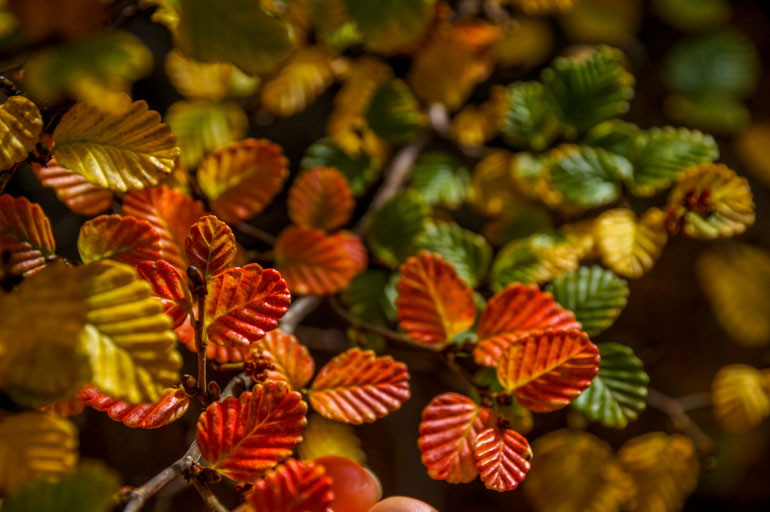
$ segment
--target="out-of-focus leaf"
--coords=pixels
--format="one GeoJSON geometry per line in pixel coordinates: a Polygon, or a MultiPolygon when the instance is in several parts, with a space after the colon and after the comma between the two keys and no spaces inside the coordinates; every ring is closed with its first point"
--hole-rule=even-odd
{"type": "Polygon", "coordinates": [[[731,11],[729,2],[722,0],[653,0],[652,5],[656,14],[672,25],[686,32],[711,28],[725,23],[730,19],[731,11]]]}
{"type": "Polygon", "coordinates": [[[678,93],[669,94],[665,99],[663,106],[663,110],[666,116],[676,122],[716,134],[733,135],[748,125],[751,119],[751,112],[740,98],[717,92],[708,92],[690,94],[678,93]]]}
{"type": "Polygon", "coordinates": [[[476,466],[485,485],[489,489],[501,492],[513,490],[523,481],[530,468],[530,462],[532,458],[532,451],[525,437],[513,430],[507,429],[502,432],[496,426],[480,432],[473,442],[473,449],[476,466]]]}
{"type": "Polygon", "coordinates": [[[171,33],[176,33],[180,16],[181,6],[179,0],[140,0],[139,5],[143,7],[151,6],[155,9],[151,16],[151,21],[164,25],[171,33]]]}
{"type": "Polygon", "coordinates": [[[289,56],[293,48],[291,27],[287,22],[265,11],[260,4],[249,0],[220,0],[216,3],[202,2],[195,0],[180,0],[181,14],[178,27],[177,46],[186,57],[205,62],[231,62],[247,73],[255,75],[263,74],[271,71],[289,56]]]}
{"type": "Polygon", "coordinates": [[[452,120],[449,131],[449,138],[461,146],[475,148],[483,145],[494,138],[498,133],[507,109],[507,94],[504,86],[493,86],[490,91],[489,99],[480,105],[466,105],[452,120]]]}
{"type": "Polygon", "coordinates": [[[391,143],[399,144],[413,139],[426,122],[425,116],[417,100],[404,82],[398,79],[394,79],[379,86],[372,95],[364,116],[367,124],[376,135],[391,143]]]}
{"type": "Polygon", "coordinates": [[[85,407],[85,403],[79,398],[77,396],[67,399],[58,400],[37,408],[40,411],[49,413],[59,417],[66,418],[82,413],[85,407]]]}
{"type": "MultiPolygon", "coordinates": [[[[482,229],[482,234],[493,246],[500,247],[513,240],[527,237],[536,233],[552,232],[554,228],[551,222],[550,212],[544,206],[523,203],[515,205],[509,205],[500,216],[487,223],[482,229]]],[[[566,231],[564,225],[560,228],[565,234],[566,241],[577,249],[577,253],[580,258],[584,253],[583,245],[577,243],[569,237],[573,236],[566,231]]]]}
{"type": "Polygon", "coordinates": [[[150,223],[144,220],[129,216],[111,215],[103,215],[88,221],[81,226],[77,242],[79,255],[84,264],[103,259],[111,259],[132,265],[136,265],[146,260],[157,260],[162,258],[159,234],[150,223]]]}
{"type": "Polygon", "coordinates": [[[551,26],[546,19],[534,17],[516,16],[511,19],[512,23],[506,24],[505,29],[501,37],[496,43],[494,48],[496,63],[503,68],[512,68],[529,69],[543,62],[552,52],[554,44],[554,38],[551,26]]]}
{"type": "Polygon", "coordinates": [[[396,301],[397,311],[400,327],[413,339],[432,347],[440,348],[451,342],[456,335],[472,326],[476,316],[476,309],[472,289],[461,279],[452,265],[444,260],[440,255],[421,251],[418,255],[408,259],[400,268],[401,277],[397,285],[398,295],[396,301]]]}
{"type": "MultiPolygon", "coordinates": [[[[634,158],[637,139],[643,132],[637,125],[618,119],[614,119],[602,122],[590,129],[582,140],[582,144],[594,147],[598,147],[625,157],[630,160],[634,158]]],[[[674,136],[679,135],[680,132],[674,131],[674,136]]],[[[663,142],[669,142],[666,137],[663,142]]]]}
{"type": "Polygon", "coordinates": [[[250,138],[226,146],[209,154],[199,165],[197,176],[200,187],[210,202],[211,210],[226,223],[248,218],[260,212],[280,190],[288,174],[288,161],[284,155],[280,146],[264,139],[259,140],[250,138]]]}
{"type": "Polygon", "coordinates": [[[560,129],[559,122],[552,103],[547,91],[540,82],[518,82],[509,86],[507,90],[507,106],[505,114],[501,122],[500,130],[508,143],[515,147],[524,147],[539,151],[547,147],[558,134],[560,129]]]}
{"type": "Polygon", "coordinates": [[[373,351],[352,348],[336,356],[319,371],[310,388],[309,398],[312,408],[327,419],[358,425],[364,423],[370,423],[399,409],[404,402],[410,398],[409,373],[406,365],[388,356],[377,357],[373,351]]]}
{"type": "Polygon", "coordinates": [[[573,245],[579,260],[598,258],[598,253],[596,245],[595,226],[595,219],[586,219],[581,221],[560,225],[559,230],[564,236],[568,244],[573,245]]]}
{"type": "Polygon", "coordinates": [[[523,10],[527,15],[538,15],[557,14],[569,11],[573,7],[577,0],[504,0],[504,2],[515,4],[523,10]]]}
{"type": "Polygon", "coordinates": [[[308,425],[303,434],[304,441],[298,446],[298,454],[302,460],[311,460],[330,455],[345,457],[363,465],[367,457],[361,448],[361,443],[354,430],[353,426],[335,421],[329,420],[317,414],[313,414],[308,417],[308,425]]]}
{"type": "Polygon", "coordinates": [[[307,423],[306,418],[307,406],[299,393],[291,390],[286,383],[269,381],[263,384],[256,384],[251,392],[244,392],[237,398],[232,397],[210,404],[197,421],[196,440],[203,457],[211,468],[233,480],[250,482],[291,455],[292,450],[302,441],[301,433],[307,423]]]}
{"type": "Polygon", "coordinates": [[[41,115],[36,105],[23,96],[11,96],[0,107],[0,158],[0,169],[8,169],[17,163],[26,159],[29,152],[34,149],[43,126],[41,115]]]}
{"type": "Polygon", "coordinates": [[[535,283],[540,284],[555,278],[578,267],[577,251],[563,239],[555,235],[545,234],[537,234],[523,239],[515,240],[507,244],[497,253],[492,266],[490,277],[490,283],[493,290],[499,291],[512,282],[535,283]]]}
{"type": "Polygon", "coordinates": [[[551,329],[528,334],[504,350],[497,366],[498,379],[507,392],[514,393],[517,400],[521,405],[535,412],[550,412],[564,407],[581,394],[591,383],[598,370],[600,357],[597,347],[591,342],[586,334],[576,330],[568,331],[551,329]]]}
{"type": "Polygon", "coordinates": [[[574,8],[570,10],[560,17],[560,23],[570,41],[589,43],[605,43],[619,46],[632,44],[635,39],[644,14],[643,4],[642,0],[630,0],[619,2],[612,0],[582,0],[574,2],[574,8]]]}
{"type": "Polygon", "coordinates": [[[454,267],[458,275],[473,287],[485,276],[492,256],[492,250],[484,237],[461,227],[455,223],[445,222],[431,222],[426,225],[425,231],[418,237],[417,246],[422,250],[439,254],[454,267]]]}
{"type": "Polygon", "coordinates": [[[436,151],[422,154],[417,159],[412,170],[412,178],[410,188],[419,193],[428,204],[445,206],[450,209],[456,209],[461,205],[467,192],[469,181],[468,169],[460,159],[446,153],[436,151]]]}
{"type": "Polygon", "coordinates": [[[175,421],[184,415],[189,406],[189,398],[181,388],[166,388],[157,401],[150,403],[144,402],[133,405],[123,400],[112,398],[91,385],[78,393],[78,397],[95,410],[106,412],[110,419],[121,423],[130,428],[154,429],[162,427],[175,421]]]}
{"type": "MultiPolygon", "coordinates": [[[[180,151],[177,140],[167,125],[162,123],[159,113],[148,109],[146,101],[140,100],[132,103],[118,114],[108,114],[87,103],[78,103],[64,115],[54,131],[54,147],[52,152],[57,161],[64,167],[83,176],[88,182],[101,187],[123,192],[139,190],[156,184],[175,167],[180,151]]],[[[127,103],[131,100],[126,96],[127,103]]]]}
{"type": "Polygon", "coordinates": [[[711,388],[715,416],[721,425],[728,431],[741,433],[749,431],[761,423],[770,413],[770,380],[767,375],[753,367],[740,364],[733,364],[722,367],[714,378],[711,388]]]}
{"type": "Polygon", "coordinates": [[[577,320],[581,324],[584,331],[590,336],[599,334],[608,328],[620,314],[626,305],[629,291],[627,282],[610,271],[595,265],[590,267],[581,267],[554,280],[546,289],[553,294],[554,299],[561,305],[574,313],[577,320]]]}
{"type": "Polygon", "coordinates": [[[418,193],[410,191],[398,193],[373,213],[367,231],[367,235],[370,248],[375,256],[389,266],[395,267],[417,251],[417,239],[424,230],[429,218],[429,207],[418,193]]]}
{"type": "Polygon", "coordinates": [[[333,83],[333,57],[331,53],[321,46],[299,48],[273,77],[266,80],[260,90],[261,105],[269,112],[278,116],[288,117],[301,112],[321,95],[333,83]]]}
{"type": "Polygon", "coordinates": [[[58,38],[64,40],[74,39],[84,35],[102,30],[106,19],[106,11],[104,3],[97,0],[11,0],[3,3],[3,10],[8,9],[15,14],[22,26],[24,34],[32,40],[43,41],[58,38]],[[51,9],[55,9],[55,15],[48,15],[51,9]]]}
{"type": "Polygon", "coordinates": [[[192,299],[188,288],[178,270],[166,261],[161,260],[157,261],[144,261],[135,266],[140,277],[151,284],[154,296],[163,304],[165,314],[172,319],[173,328],[177,328],[183,324],[192,308],[192,299]]]}
{"type": "MultiPolygon", "coordinates": [[[[250,348],[248,345],[221,345],[214,343],[209,343],[206,351],[208,359],[222,363],[242,362],[249,358],[250,348]]],[[[180,342],[193,353],[197,352],[194,329],[190,322],[190,316],[183,321],[183,323],[174,330],[180,342]]]]}
{"type": "Polygon", "coordinates": [[[758,122],[753,124],[741,133],[737,138],[735,146],[739,157],[753,177],[760,181],[765,186],[770,188],[770,155],[765,149],[770,146],[770,123],[764,122],[758,122]]]}
{"type": "Polygon", "coordinates": [[[96,186],[86,181],[84,177],[60,166],[53,158],[48,163],[46,167],[42,167],[38,164],[32,164],[32,170],[43,186],[52,187],[58,199],[74,212],[82,215],[91,216],[101,213],[111,208],[115,196],[110,190],[96,186]]]}
{"type": "Polygon", "coordinates": [[[208,215],[198,219],[196,223],[192,225],[185,241],[185,251],[189,264],[198,268],[207,280],[211,277],[231,267],[236,255],[236,243],[235,238],[229,226],[212,215],[208,215]]]}
{"type": "Polygon", "coordinates": [[[345,0],[310,0],[308,4],[309,14],[314,26],[316,35],[326,46],[337,51],[341,52],[350,45],[360,40],[360,36],[353,21],[348,18],[345,0]]]}
{"type": "Polygon", "coordinates": [[[348,13],[355,23],[358,30],[363,36],[365,45],[370,51],[387,55],[391,55],[412,49],[421,39],[433,16],[435,0],[375,0],[364,2],[356,0],[345,0],[348,13]]]}
{"type": "Polygon", "coordinates": [[[256,512],[325,512],[329,510],[334,498],[332,487],[332,478],[325,474],[325,469],[322,465],[309,461],[300,461],[293,458],[288,460],[255,482],[253,488],[246,497],[251,511],[256,512]]]}
{"type": "Polygon", "coordinates": [[[422,454],[421,460],[426,467],[431,478],[438,480],[444,480],[450,483],[469,483],[479,474],[475,463],[473,449],[475,440],[480,433],[491,426],[491,411],[487,408],[482,407],[466,396],[456,393],[444,393],[433,398],[423,411],[419,431],[418,446],[422,454]]]}
{"type": "Polygon", "coordinates": [[[6,264],[11,273],[29,275],[38,271],[46,265],[47,261],[55,256],[55,242],[49,220],[39,205],[31,202],[24,197],[15,198],[7,194],[2,194],[0,198],[0,253],[8,252],[10,256],[6,264]]]}
{"type": "Polygon", "coordinates": [[[666,214],[657,208],[649,208],[638,221],[633,210],[625,208],[604,211],[595,221],[595,233],[597,246],[604,264],[615,272],[627,278],[638,278],[651,269],[659,257],[667,241],[667,236],[665,228],[666,214]]]}
{"type": "Polygon", "coordinates": [[[257,357],[267,357],[275,368],[267,371],[267,380],[285,381],[292,389],[299,390],[306,386],[312,378],[315,368],[315,363],[306,346],[302,345],[294,335],[285,333],[278,329],[274,329],[266,334],[263,338],[252,344],[249,360],[257,357]]]}
{"type": "Polygon", "coordinates": [[[471,187],[469,193],[469,203],[478,211],[490,216],[499,215],[507,204],[519,200],[511,178],[513,154],[508,151],[501,149],[493,149],[478,162],[473,170],[471,180],[471,187]]]}
{"type": "Polygon", "coordinates": [[[228,62],[200,62],[186,58],[177,49],[173,49],[166,55],[165,66],[166,72],[173,86],[184,96],[191,99],[218,101],[228,97],[234,97],[249,96],[257,91],[260,82],[259,78],[251,77],[245,74],[232,64],[228,62]]]}
{"type": "Polygon", "coordinates": [[[329,167],[338,169],[347,179],[354,195],[358,196],[364,193],[366,189],[377,177],[379,173],[379,161],[369,156],[362,154],[354,158],[350,156],[329,139],[322,139],[309,146],[299,165],[304,169],[319,167],[329,167]]]}
{"type": "Polygon", "coordinates": [[[371,269],[358,274],[344,291],[342,297],[349,307],[349,312],[362,321],[377,325],[386,326],[390,323],[386,310],[387,299],[385,289],[388,284],[389,276],[387,272],[381,269],[371,269]]]}
{"type": "Polygon", "coordinates": [[[341,227],[350,220],[355,205],[350,187],[344,174],[332,167],[314,167],[303,172],[295,179],[290,189],[287,203],[289,216],[293,223],[303,227],[314,228],[329,231],[341,227]]]}

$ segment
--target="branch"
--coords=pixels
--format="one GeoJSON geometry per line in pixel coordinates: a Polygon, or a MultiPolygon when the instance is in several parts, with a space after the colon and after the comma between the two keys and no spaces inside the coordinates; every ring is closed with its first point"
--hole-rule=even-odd
{"type": "Polygon", "coordinates": [[[195,478],[192,478],[192,484],[196,489],[202,498],[209,511],[214,512],[230,512],[218,499],[211,489],[204,483],[195,478]]]}
{"type": "Polygon", "coordinates": [[[242,233],[267,244],[271,246],[275,244],[276,238],[271,234],[257,227],[242,221],[233,224],[232,227],[236,230],[242,233]]]}
{"type": "Polygon", "coordinates": [[[648,390],[647,402],[650,406],[667,414],[671,420],[675,428],[692,438],[699,450],[705,453],[709,453],[713,450],[714,442],[710,437],[703,432],[700,428],[688,415],[685,409],[680,401],[674,398],[668,396],[650,387],[648,390]]]}

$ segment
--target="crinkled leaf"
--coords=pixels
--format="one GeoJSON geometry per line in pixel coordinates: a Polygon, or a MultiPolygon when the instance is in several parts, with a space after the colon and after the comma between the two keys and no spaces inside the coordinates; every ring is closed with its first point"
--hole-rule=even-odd
{"type": "Polygon", "coordinates": [[[372,96],[365,114],[366,122],[375,134],[389,142],[396,144],[404,143],[414,138],[425,123],[425,117],[415,97],[403,81],[395,79],[380,85],[372,96]]]}
{"type": "Polygon", "coordinates": [[[24,197],[15,198],[7,194],[2,194],[0,198],[0,253],[8,252],[10,256],[5,264],[11,273],[29,275],[41,270],[51,258],[55,256],[55,242],[49,220],[39,205],[31,202],[24,197]]]}
{"type": "Polygon", "coordinates": [[[363,154],[356,157],[352,157],[339,148],[332,140],[323,138],[316,142],[307,148],[306,152],[300,164],[303,169],[318,167],[329,167],[338,169],[347,179],[354,194],[358,196],[364,193],[369,185],[376,179],[379,173],[379,164],[378,160],[370,156],[363,154]]]}
{"type": "Polygon", "coordinates": [[[395,267],[417,251],[417,239],[424,230],[429,217],[429,207],[423,200],[421,196],[411,191],[405,191],[397,194],[375,211],[370,220],[367,231],[369,245],[374,255],[389,266],[395,267]]]}
{"type": "Polygon", "coordinates": [[[538,82],[521,82],[510,85],[507,89],[507,100],[505,113],[500,125],[500,130],[507,142],[515,147],[531,148],[536,151],[542,150],[548,146],[558,134],[560,129],[559,122],[551,100],[546,89],[538,82]]]}
{"type": "Polygon", "coordinates": [[[322,46],[299,48],[273,77],[264,82],[260,90],[261,105],[269,112],[278,116],[289,117],[302,111],[319,97],[333,83],[333,55],[322,46]]]}
{"type": "MultiPolygon", "coordinates": [[[[630,160],[634,159],[636,147],[640,139],[646,144],[651,134],[655,133],[656,138],[663,134],[668,128],[661,130],[654,128],[648,132],[643,132],[637,125],[618,119],[612,119],[598,124],[590,129],[580,143],[586,145],[601,148],[605,150],[625,157],[630,160]]],[[[661,148],[668,148],[669,137],[663,137],[661,148]]],[[[670,128],[674,139],[678,140],[680,132],[670,128]]],[[[663,155],[668,156],[668,149],[664,149],[663,155]]],[[[634,168],[634,174],[639,172],[634,168]]],[[[653,160],[650,164],[656,164],[653,160]]],[[[679,146],[675,145],[678,151],[679,146]]],[[[684,130],[687,134],[691,133],[684,130]]]]}
{"type": "Polygon", "coordinates": [[[82,215],[91,216],[101,213],[111,208],[114,198],[113,191],[91,184],[81,175],[59,166],[53,158],[48,163],[46,167],[42,167],[38,164],[32,164],[33,171],[43,186],[52,187],[58,199],[74,212],[82,215]]]}
{"type": "Polygon", "coordinates": [[[132,265],[136,265],[145,260],[156,260],[161,259],[162,255],[159,232],[155,231],[150,223],[144,220],[129,216],[111,215],[103,215],[88,221],[81,226],[77,242],[79,255],[84,264],[103,259],[111,259],[132,265]]]}
{"type": "Polygon", "coordinates": [[[520,434],[508,428],[502,432],[496,426],[480,432],[476,437],[473,443],[473,450],[475,462],[481,478],[487,488],[500,492],[515,490],[524,479],[529,470],[532,457],[532,451],[526,439],[520,434]]]}
{"type": "Polygon", "coordinates": [[[161,260],[157,261],[143,261],[135,267],[141,278],[151,284],[154,297],[160,300],[164,307],[165,314],[169,316],[175,329],[183,324],[192,308],[192,299],[187,284],[178,270],[166,261],[161,260]]]}
{"type": "Polygon", "coordinates": [[[439,254],[449,263],[453,266],[460,277],[473,288],[485,276],[492,256],[492,249],[483,237],[469,230],[464,229],[455,223],[445,222],[429,222],[424,231],[417,240],[416,244],[419,249],[439,254]]]}
{"type": "Polygon", "coordinates": [[[86,404],[98,411],[106,412],[110,419],[121,423],[130,428],[154,429],[162,427],[175,421],[184,415],[189,406],[189,398],[182,388],[169,388],[165,389],[158,400],[152,403],[144,402],[136,404],[131,404],[123,400],[112,398],[91,385],[78,393],[78,397],[86,404]]]}
{"type": "Polygon", "coordinates": [[[274,367],[266,372],[268,380],[286,381],[292,389],[299,390],[306,386],[312,378],[315,370],[315,363],[306,346],[302,345],[294,335],[285,333],[278,329],[274,329],[266,334],[263,338],[252,344],[248,360],[254,360],[260,358],[266,358],[274,367]]]}
{"type": "Polygon", "coordinates": [[[325,469],[322,465],[309,461],[301,461],[294,459],[289,459],[256,482],[246,498],[251,510],[255,512],[327,512],[334,498],[334,494],[332,490],[332,478],[325,474],[325,469]]]}
{"type": "Polygon", "coordinates": [[[605,265],[620,275],[630,278],[638,278],[651,269],[660,256],[668,238],[665,229],[666,215],[660,210],[656,208],[650,208],[638,220],[633,210],[625,208],[619,208],[605,211],[596,219],[594,231],[598,250],[605,265]]]}
{"type": "Polygon", "coordinates": [[[412,170],[410,188],[420,194],[428,204],[444,206],[450,209],[455,209],[461,206],[467,194],[469,182],[469,171],[463,161],[447,153],[435,151],[422,154],[417,159],[412,170]]]}
{"type": "Polygon", "coordinates": [[[34,149],[43,126],[41,115],[36,105],[23,96],[11,96],[0,107],[0,158],[0,169],[8,169],[17,163],[26,159],[29,152],[34,149]]]}
{"type": "Polygon", "coordinates": [[[755,368],[747,365],[737,364],[732,364],[722,367],[716,374],[712,383],[711,390],[714,414],[719,423],[728,431],[740,433],[749,431],[761,423],[770,413],[770,382],[765,372],[761,372],[755,368]]]}
{"type": "Polygon", "coordinates": [[[293,223],[303,227],[314,228],[329,231],[343,226],[350,220],[355,205],[351,189],[344,174],[332,167],[315,167],[302,172],[295,180],[290,188],[287,204],[289,216],[293,223]]]}
{"type": "Polygon", "coordinates": [[[235,238],[229,226],[212,215],[201,217],[191,228],[185,242],[185,251],[189,264],[198,268],[203,274],[204,278],[208,279],[232,266],[236,253],[236,243],[235,238]]]}
{"type": "Polygon", "coordinates": [[[624,179],[628,179],[633,172],[631,163],[625,158],[599,148],[566,145],[556,149],[550,154],[550,166],[548,170],[548,179],[550,184],[563,198],[564,202],[583,208],[590,208],[604,205],[614,201],[621,195],[621,184],[624,179]]]}

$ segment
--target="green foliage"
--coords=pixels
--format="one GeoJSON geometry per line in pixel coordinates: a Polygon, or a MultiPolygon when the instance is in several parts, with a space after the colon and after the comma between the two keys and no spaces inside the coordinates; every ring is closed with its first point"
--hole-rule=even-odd
{"type": "Polygon", "coordinates": [[[372,215],[367,233],[371,250],[375,256],[391,267],[396,267],[408,257],[416,252],[418,236],[424,231],[430,212],[429,206],[424,202],[420,195],[412,191],[405,191],[396,195],[381,207],[372,215]]]}
{"type": "Polygon", "coordinates": [[[632,164],[625,158],[596,147],[582,146],[554,150],[549,171],[549,180],[554,189],[564,197],[565,202],[579,207],[588,208],[605,205],[613,202],[619,197],[622,189],[621,183],[632,175],[632,164]]]}
{"type": "Polygon", "coordinates": [[[419,193],[428,204],[443,206],[450,209],[456,209],[464,202],[467,193],[469,182],[469,172],[465,163],[453,156],[443,152],[434,151],[423,154],[416,161],[412,170],[412,177],[410,188],[419,193]]]}
{"type": "Polygon", "coordinates": [[[553,234],[542,233],[533,235],[523,239],[514,240],[504,246],[497,254],[492,265],[490,276],[490,286],[495,291],[499,291],[507,285],[514,282],[529,283],[542,283],[551,279],[573,261],[566,255],[561,255],[555,248],[565,243],[561,237],[553,234]]]}
{"type": "Polygon", "coordinates": [[[349,307],[349,312],[361,320],[375,325],[386,326],[390,323],[385,311],[387,305],[389,306],[385,291],[390,276],[387,271],[380,269],[372,269],[359,274],[342,294],[343,300],[349,307]]]}
{"type": "Polygon", "coordinates": [[[375,51],[391,53],[397,50],[405,49],[416,41],[421,36],[431,19],[435,0],[369,0],[364,2],[357,0],[344,0],[346,5],[348,14],[356,24],[356,28],[364,37],[369,48],[375,51]]]}
{"type": "Polygon", "coordinates": [[[586,145],[601,148],[610,152],[618,154],[625,157],[630,160],[635,156],[635,142],[641,131],[637,125],[618,119],[612,119],[601,123],[591,128],[581,142],[586,145]]]}
{"type": "Polygon", "coordinates": [[[518,82],[509,86],[507,90],[507,108],[501,124],[500,130],[507,142],[516,147],[527,147],[539,152],[547,147],[559,133],[560,127],[548,93],[540,82],[518,82]]]}
{"type": "Polygon", "coordinates": [[[414,138],[424,123],[424,118],[416,99],[403,80],[392,80],[378,87],[371,99],[365,115],[366,120],[370,128],[379,136],[389,142],[396,144],[403,143],[414,138]]]}
{"type": "Polygon", "coordinates": [[[317,141],[308,147],[300,163],[301,168],[305,169],[315,167],[334,167],[343,173],[347,179],[354,194],[358,196],[364,193],[369,185],[378,177],[380,164],[378,159],[362,154],[355,158],[351,157],[329,139],[324,138],[317,141]]]}
{"type": "Polygon", "coordinates": [[[452,264],[457,272],[471,287],[475,287],[479,280],[485,276],[492,256],[491,248],[483,236],[467,230],[452,222],[431,222],[426,225],[425,230],[418,239],[416,244],[418,248],[441,254],[445,260],[452,264]]]}

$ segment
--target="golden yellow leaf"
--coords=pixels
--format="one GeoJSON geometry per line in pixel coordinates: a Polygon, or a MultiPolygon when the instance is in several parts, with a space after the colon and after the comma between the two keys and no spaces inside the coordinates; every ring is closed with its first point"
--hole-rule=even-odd
{"type": "Polygon", "coordinates": [[[554,38],[552,31],[548,23],[543,19],[524,17],[516,17],[511,19],[511,23],[507,24],[504,33],[496,43],[494,48],[495,58],[498,64],[503,67],[513,67],[528,69],[541,63],[552,53],[554,38]]]}
{"type": "Polygon", "coordinates": [[[33,149],[38,140],[43,125],[40,113],[36,105],[25,97],[19,96],[11,96],[0,107],[0,169],[7,169],[27,158],[29,152],[33,149]]]}
{"type": "Polygon", "coordinates": [[[604,211],[595,221],[595,236],[598,249],[604,264],[619,275],[630,278],[638,278],[651,269],[659,257],[667,240],[667,235],[664,228],[665,214],[657,208],[649,208],[638,221],[632,209],[622,208],[604,211]]]}
{"type": "Polygon", "coordinates": [[[751,366],[739,364],[731,364],[720,369],[712,381],[712,394],[713,410],[717,420],[728,431],[740,433],[748,431],[760,424],[770,413],[770,396],[768,396],[768,380],[760,371],[751,366]]]}
{"type": "Polygon", "coordinates": [[[155,7],[151,17],[152,21],[166,26],[172,34],[177,34],[176,30],[179,22],[180,11],[179,0],[139,0],[139,7],[155,7]]]}
{"type": "Polygon", "coordinates": [[[248,96],[256,92],[259,87],[260,79],[245,74],[232,64],[228,62],[215,62],[211,63],[201,62],[186,58],[177,49],[173,49],[166,55],[165,66],[166,72],[173,86],[184,96],[191,99],[212,100],[216,101],[229,97],[237,97],[248,96]]]}
{"type": "Polygon", "coordinates": [[[367,458],[361,447],[361,443],[356,434],[352,425],[327,419],[317,414],[311,414],[308,418],[308,424],[303,433],[303,442],[297,448],[299,456],[302,460],[313,460],[325,456],[332,455],[344,457],[363,465],[367,458]]]}
{"type": "Polygon", "coordinates": [[[562,225],[559,229],[564,235],[568,244],[574,248],[579,260],[601,258],[597,247],[596,228],[596,219],[588,219],[572,223],[562,225]]]}
{"type": "Polygon", "coordinates": [[[766,186],[770,187],[770,155],[767,150],[770,145],[770,122],[759,122],[751,125],[747,129],[740,133],[736,139],[735,146],[738,153],[744,164],[752,174],[766,186]]]}
{"type": "Polygon", "coordinates": [[[468,201],[472,207],[480,212],[490,216],[495,216],[501,213],[506,204],[515,201],[518,196],[511,178],[513,154],[507,150],[496,149],[489,152],[475,167],[472,172],[470,189],[468,201]]]}
{"type": "Polygon", "coordinates": [[[479,147],[492,139],[498,134],[501,121],[507,108],[505,87],[497,85],[490,90],[490,99],[478,106],[469,105],[462,109],[452,120],[449,133],[450,138],[462,146],[471,147],[479,147]]]}
{"type": "Polygon", "coordinates": [[[273,114],[286,117],[299,113],[316,99],[332,84],[334,79],[332,71],[333,61],[333,55],[322,46],[300,48],[272,77],[266,80],[261,89],[260,94],[261,103],[264,108],[273,114]]]}

